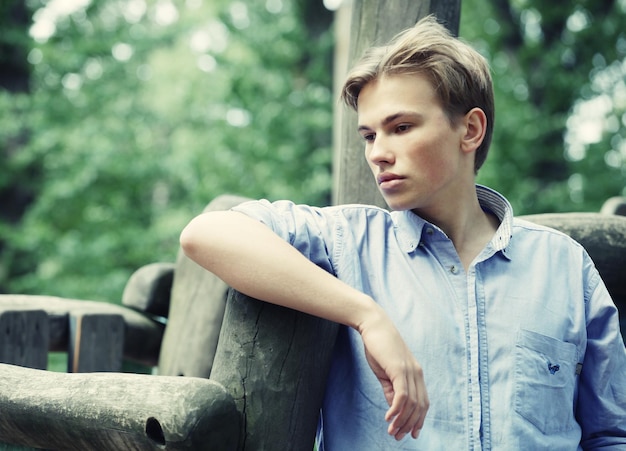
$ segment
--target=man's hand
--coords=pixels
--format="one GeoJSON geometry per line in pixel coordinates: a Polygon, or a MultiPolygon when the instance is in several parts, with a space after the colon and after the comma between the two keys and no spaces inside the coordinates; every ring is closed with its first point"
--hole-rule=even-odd
{"type": "Polygon", "coordinates": [[[357,329],[361,335],[364,344],[366,356],[369,364],[381,384],[387,401],[390,407],[386,413],[385,420],[390,423],[388,429],[389,434],[400,440],[410,432],[413,438],[417,438],[423,426],[429,403],[421,367],[387,315],[382,313],[362,323],[357,329]]]}

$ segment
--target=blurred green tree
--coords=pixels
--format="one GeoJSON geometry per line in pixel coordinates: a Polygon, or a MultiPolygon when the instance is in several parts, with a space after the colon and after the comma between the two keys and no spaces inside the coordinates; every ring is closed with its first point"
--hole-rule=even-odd
{"type": "MultiPolygon", "coordinates": [[[[31,188],[33,202],[11,222],[3,220],[0,237],[3,244],[0,283],[1,291],[108,300],[117,300],[131,271],[148,262],[175,259],[178,234],[186,222],[216,195],[229,192],[258,197],[289,197],[302,202],[328,203],[330,187],[330,148],[332,113],[330,62],[332,58],[331,14],[320,2],[275,0],[243,2],[188,0],[185,4],[161,0],[132,0],[100,2],[52,0],[31,2],[33,25],[22,27],[28,51],[23,53],[31,67],[30,93],[21,95],[4,90],[0,97],[3,110],[1,144],[6,160],[1,177],[8,178],[15,168],[37,168],[31,176],[23,169],[20,180],[7,179],[5,185],[25,184],[31,188]],[[316,20],[309,28],[307,18],[313,10],[316,20]],[[25,132],[29,136],[12,145],[25,132]]],[[[2,211],[9,215],[10,204],[3,204],[2,211]]]]}
{"type": "Polygon", "coordinates": [[[626,3],[622,1],[597,2],[582,0],[555,3],[536,0],[468,0],[463,2],[462,21],[460,35],[479,47],[491,62],[496,92],[496,129],[490,157],[479,175],[479,181],[499,189],[510,198],[517,214],[566,211],[597,211],[608,197],[625,194],[626,138],[626,86],[624,82],[626,74],[626,3]]]}

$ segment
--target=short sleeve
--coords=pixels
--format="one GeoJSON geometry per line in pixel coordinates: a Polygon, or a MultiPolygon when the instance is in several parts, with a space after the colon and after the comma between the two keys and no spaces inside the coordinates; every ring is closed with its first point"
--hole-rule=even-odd
{"type": "Polygon", "coordinates": [[[259,200],[246,202],[237,206],[232,209],[259,221],[273,230],[276,234],[296,248],[304,256],[328,272],[335,274],[331,257],[334,244],[336,223],[332,209],[313,207],[306,205],[298,205],[290,201],[282,201],[270,202],[266,200],[259,200]]]}

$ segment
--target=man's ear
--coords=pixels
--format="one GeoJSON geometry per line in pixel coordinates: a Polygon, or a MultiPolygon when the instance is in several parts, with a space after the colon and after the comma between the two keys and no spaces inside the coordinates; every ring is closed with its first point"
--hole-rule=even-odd
{"type": "Polygon", "coordinates": [[[481,144],[485,136],[487,125],[487,119],[483,110],[477,107],[475,107],[468,112],[463,118],[463,123],[466,129],[466,133],[462,138],[461,146],[463,151],[468,152],[476,151],[481,144]]]}

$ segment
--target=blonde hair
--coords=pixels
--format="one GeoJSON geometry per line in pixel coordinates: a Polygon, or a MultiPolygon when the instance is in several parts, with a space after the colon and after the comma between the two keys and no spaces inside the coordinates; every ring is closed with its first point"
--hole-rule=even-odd
{"type": "Polygon", "coordinates": [[[435,89],[441,105],[452,124],[472,109],[478,107],[485,113],[487,120],[485,137],[476,152],[474,167],[476,173],[485,161],[492,138],[495,112],[492,82],[488,63],[479,53],[466,43],[452,36],[445,27],[438,23],[433,16],[428,16],[418,22],[415,26],[400,33],[386,46],[372,47],[349,73],[342,89],[341,97],[345,104],[357,111],[358,97],[361,91],[368,83],[385,75],[409,74],[422,75],[427,77],[435,89]]]}

